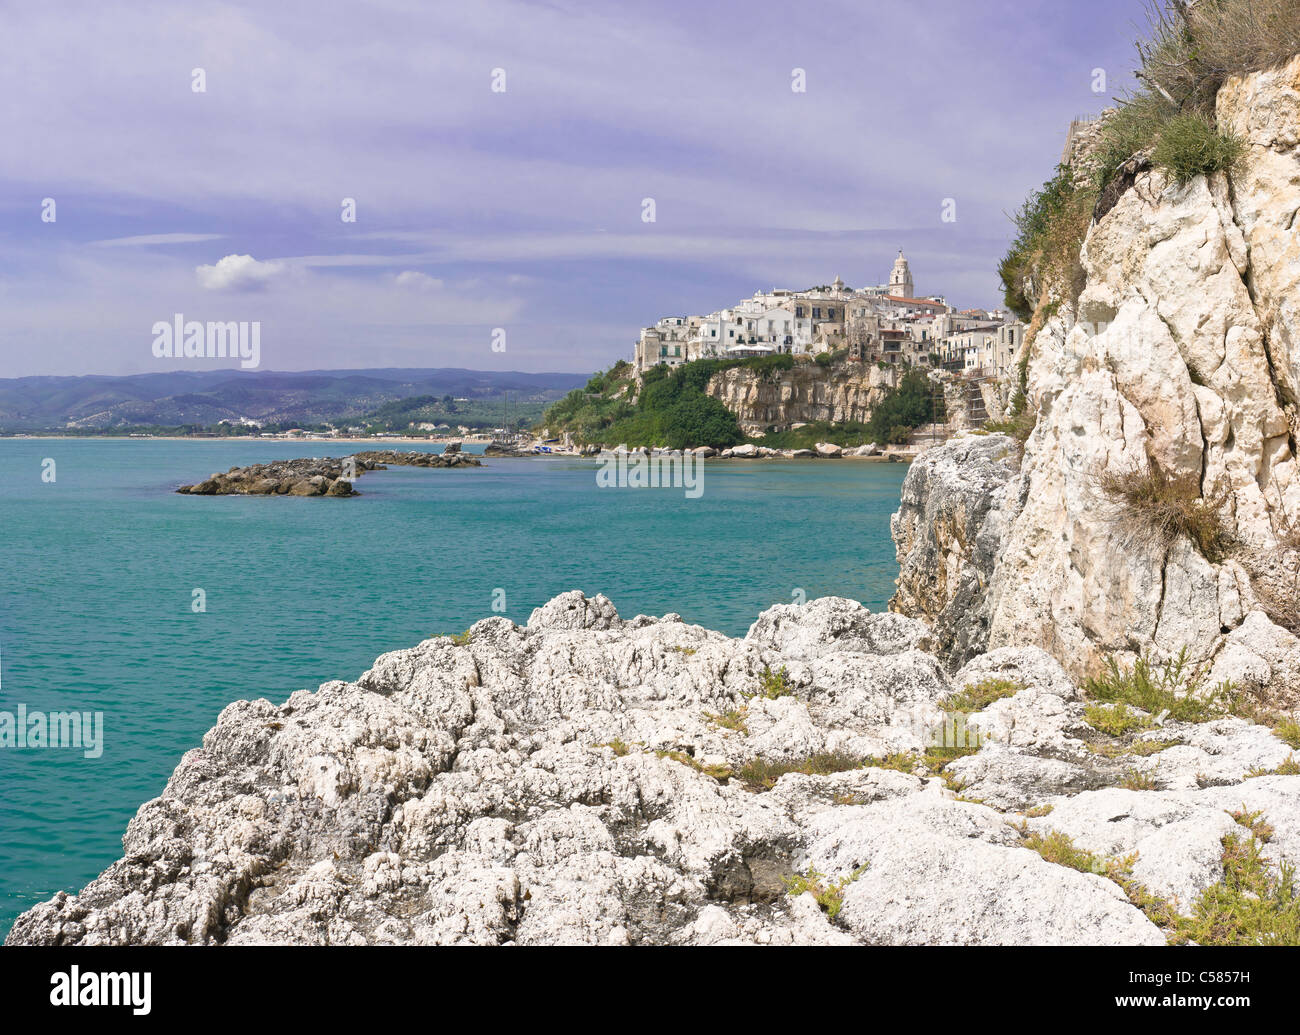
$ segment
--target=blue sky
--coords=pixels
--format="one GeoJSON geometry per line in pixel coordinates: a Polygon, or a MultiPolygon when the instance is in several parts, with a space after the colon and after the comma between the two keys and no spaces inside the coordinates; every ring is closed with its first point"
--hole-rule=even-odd
{"type": "Polygon", "coordinates": [[[999,304],[996,266],[1012,234],[1006,214],[1054,171],[1071,116],[1098,111],[1131,83],[1134,38],[1144,21],[1142,0],[852,0],[815,3],[463,2],[74,2],[6,4],[0,54],[0,376],[155,372],[167,363],[234,366],[232,361],[156,360],[152,324],[173,319],[260,321],[263,369],[405,366],[590,371],[629,354],[640,328],[661,315],[709,312],[762,289],[827,283],[838,274],[853,286],[883,282],[898,248],[907,250],[920,294],[942,293],[960,307],[999,304]],[[356,222],[341,221],[343,198],[356,199],[356,222]],[[806,92],[791,90],[794,68],[805,70],[806,92]],[[643,198],[655,199],[655,222],[642,221],[643,198]],[[492,351],[492,330],[505,328],[505,351],[492,351]],[[1094,69],[1106,70],[1106,92],[1094,93],[1094,69]],[[43,199],[55,199],[54,222],[42,221],[43,199]],[[494,69],[505,70],[505,92],[492,91],[494,69]],[[193,90],[193,69],[204,69],[206,92],[193,90]],[[941,219],[947,198],[955,202],[956,222],[941,219]]]}

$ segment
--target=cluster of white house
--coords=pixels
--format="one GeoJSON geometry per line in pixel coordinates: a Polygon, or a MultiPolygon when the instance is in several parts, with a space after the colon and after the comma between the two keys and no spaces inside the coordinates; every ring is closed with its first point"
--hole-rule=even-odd
{"type": "Polygon", "coordinates": [[[705,316],[665,317],[643,330],[635,350],[635,364],[639,372],[660,364],[675,366],[698,359],[815,353],[843,350],[847,358],[865,362],[941,367],[975,376],[1003,375],[1013,364],[1025,327],[1005,311],[955,310],[940,296],[917,298],[909,263],[901,249],[886,285],[849,289],[838,276],[832,284],[798,291],[775,288],[705,316]]]}

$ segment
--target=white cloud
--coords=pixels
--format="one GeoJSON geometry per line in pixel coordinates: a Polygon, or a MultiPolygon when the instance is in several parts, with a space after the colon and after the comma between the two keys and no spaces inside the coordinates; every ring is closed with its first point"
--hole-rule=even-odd
{"type": "Polygon", "coordinates": [[[199,265],[195,270],[200,285],[209,290],[255,290],[266,286],[269,281],[283,273],[285,268],[281,263],[270,261],[258,261],[250,255],[231,255],[222,258],[214,265],[199,265]]]}
{"type": "Polygon", "coordinates": [[[225,234],[173,233],[142,235],[101,240],[92,242],[94,246],[109,247],[122,247],[193,243],[210,241],[224,238],[225,234]]]}
{"type": "Polygon", "coordinates": [[[428,293],[442,290],[444,285],[443,281],[418,271],[407,270],[397,274],[394,279],[397,286],[404,289],[428,293]]]}

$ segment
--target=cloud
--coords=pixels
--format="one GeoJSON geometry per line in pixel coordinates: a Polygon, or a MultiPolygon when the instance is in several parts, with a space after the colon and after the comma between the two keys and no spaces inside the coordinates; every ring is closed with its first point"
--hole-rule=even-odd
{"type": "Polygon", "coordinates": [[[259,290],[285,271],[285,265],[272,261],[257,261],[250,255],[239,255],[231,254],[222,258],[214,265],[199,265],[195,270],[200,285],[209,290],[259,290]]]}
{"type": "Polygon", "coordinates": [[[128,247],[194,243],[222,239],[227,235],[221,234],[179,233],[166,233],[162,234],[142,235],[107,239],[91,242],[93,246],[106,247],[128,247]]]}
{"type": "Polygon", "coordinates": [[[397,274],[394,279],[397,286],[404,289],[428,293],[442,290],[444,282],[421,272],[408,270],[397,274]]]}

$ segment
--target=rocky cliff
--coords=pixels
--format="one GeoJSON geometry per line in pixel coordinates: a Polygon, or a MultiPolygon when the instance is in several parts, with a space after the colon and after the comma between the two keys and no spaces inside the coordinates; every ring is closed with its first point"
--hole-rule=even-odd
{"type": "Polygon", "coordinates": [[[770,427],[786,428],[793,423],[832,422],[867,422],[876,403],[898,382],[899,370],[895,368],[882,369],[876,363],[842,362],[826,367],[810,361],[799,361],[789,370],[758,371],[747,367],[735,367],[717,373],[709,382],[707,392],[735,413],[745,435],[761,435],[770,427]]]}
{"type": "Polygon", "coordinates": [[[1017,464],[993,458],[1019,452],[1015,441],[956,442],[923,458],[910,474],[895,529],[903,572],[895,605],[952,628],[944,637],[955,663],[977,651],[1027,643],[1042,646],[1078,678],[1096,672],[1109,655],[1129,660],[1142,651],[1169,658],[1186,647],[1191,659],[1289,706],[1300,700],[1300,642],[1295,636],[1300,564],[1300,487],[1296,456],[1300,370],[1300,247],[1295,228],[1300,205],[1300,61],[1299,57],[1284,67],[1229,80],[1217,96],[1217,122],[1245,141],[1248,154],[1242,171],[1196,176],[1184,185],[1140,160],[1100,207],[1082,248],[1082,295],[1041,306],[1027,354],[1027,397],[1035,424],[1017,464]],[[1185,535],[1169,540],[1134,534],[1134,501],[1113,488],[1127,479],[1193,487],[1198,515],[1211,514],[1226,549],[1205,551],[1185,535]]]}
{"type": "Polygon", "coordinates": [[[1002,648],[949,674],[925,649],[932,632],[921,622],[836,598],[768,609],[741,640],[686,624],[678,617],[621,619],[608,599],[572,592],[535,611],[524,628],[496,616],[476,623],[465,640],[442,637],[382,657],[354,682],[333,681],[277,704],[260,699],[230,704],[199,747],[185,754],[160,797],[144,804],[126,830],[123,857],[76,895],[60,894],[20,916],[6,944],[583,944],[1162,944],[1170,930],[1152,895],[1182,911],[1223,876],[1223,838],[1241,830],[1226,809],[1263,814],[1273,826],[1267,863],[1300,862],[1300,775],[1262,775],[1287,764],[1291,749],[1266,728],[1223,716],[1199,724],[1170,720],[1115,737],[1091,727],[1076,685],[1038,648],[1002,648]],[[983,743],[930,746],[964,689],[983,743]],[[1051,851],[1064,834],[1082,854],[1067,866],[1051,851]]]}

